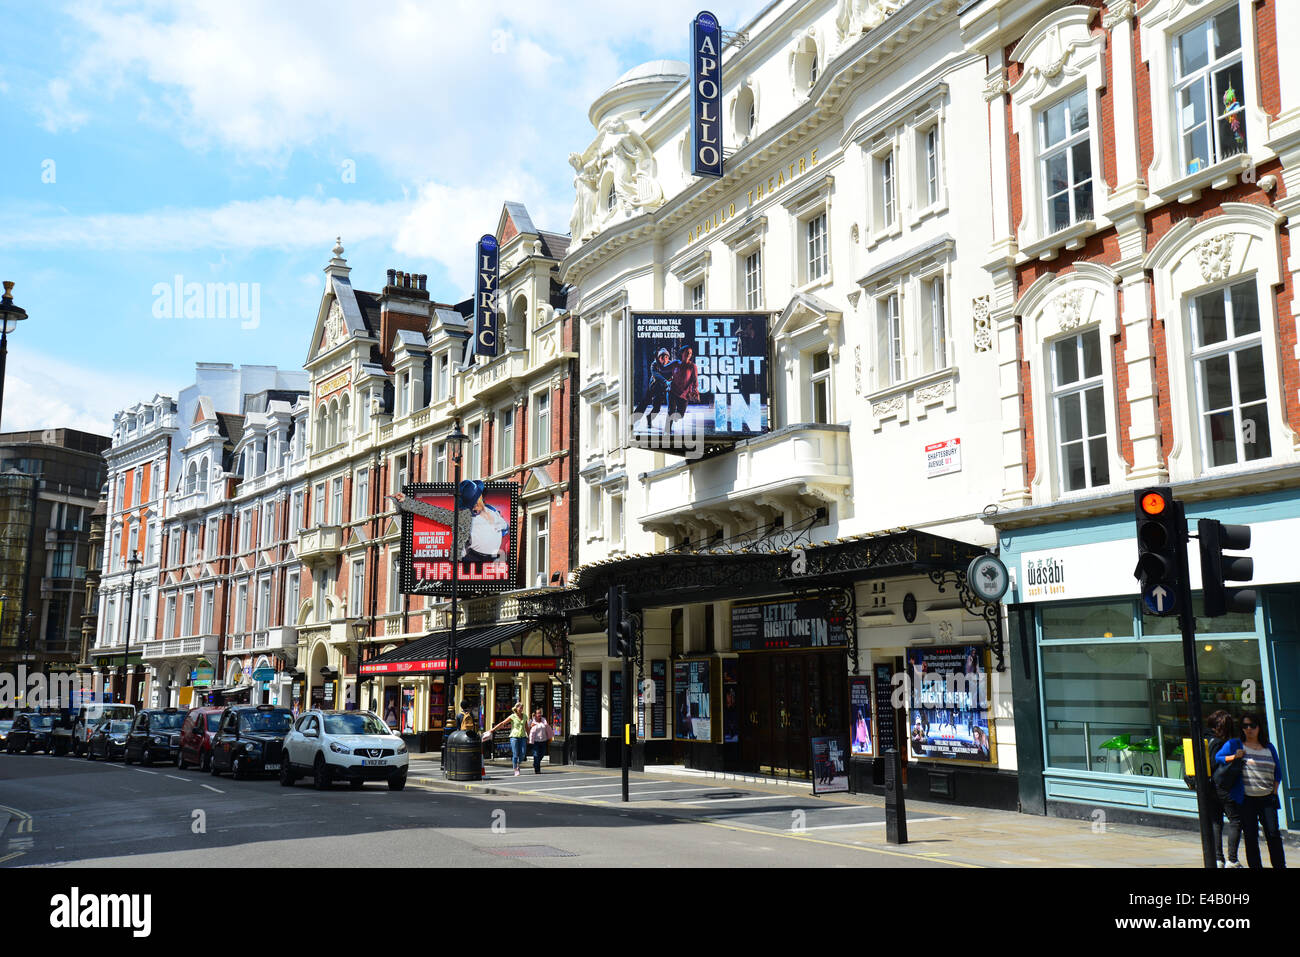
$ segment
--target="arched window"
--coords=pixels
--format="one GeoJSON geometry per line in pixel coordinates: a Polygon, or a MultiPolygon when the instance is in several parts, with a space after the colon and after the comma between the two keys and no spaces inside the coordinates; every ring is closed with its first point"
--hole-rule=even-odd
{"type": "Polygon", "coordinates": [[[331,402],[329,414],[328,437],[328,447],[332,447],[338,443],[339,439],[339,407],[337,398],[331,402]]]}
{"type": "Polygon", "coordinates": [[[323,404],[317,409],[315,452],[319,453],[327,447],[327,419],[328,415],[326,406],[323,404]]]}
{"type": "Polygon", "coordinates": [[[198,491],[206,492],[208,488],[210,467],[209,466],[209,459],[205,456],[199,463],[197,482],[198,491]]]}
{"type": "Polygon", "coordinates": [[[198,464],[191,462],[187,474],[184,488],[185,494],[192,494],[197,490],[198,472],[198,464]]]}
{"type": "Polygon", "coordinates": [[[612,211],[615,209],[617,201],[617,197],[614,183],[611,181],[609,185],[606,200],[607,210],[612,211]]]}
{"type": "Polygon", "coordinates": [[[351,431],[350,406],[350,397],[345,395],[342,400],[340,415],[340,441],[346,441],[349,436],[351,431]]]}
{"type": "Polygon", "coordinates": [[[522,295],[515,298],[511,305],[507,326],[507,348],[523,348],[525,344],[526,326],[528,311],[528,303],[526,298],[522,295]]]}

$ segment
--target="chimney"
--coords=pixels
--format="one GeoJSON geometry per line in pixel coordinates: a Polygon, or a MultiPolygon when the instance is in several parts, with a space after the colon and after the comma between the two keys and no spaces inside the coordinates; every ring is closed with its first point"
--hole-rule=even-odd
{"type": "Polygon", "coordinates": [[[390,267],[387,271],[387,281],[386,285],[391,288],[395,283],[396,269],[390,267]]]}

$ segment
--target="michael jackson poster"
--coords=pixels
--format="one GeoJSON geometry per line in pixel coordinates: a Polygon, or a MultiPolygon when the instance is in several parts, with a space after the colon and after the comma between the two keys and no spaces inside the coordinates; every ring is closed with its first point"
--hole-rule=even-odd
{"type": "Polygon", "coordinates": [[[457,524],[455,547],[459,561],[458,592],[465,594],[499,592],[516,588],[517,546],[518,486],[512,483],[487,483],[477,480],[464,480],[457,486],[452,483],[421,483],[404,486],[402,494],[393,497],[402,515],[402,591],[407,594],[450,595],[453,572],[453,514],[457,524]]]}

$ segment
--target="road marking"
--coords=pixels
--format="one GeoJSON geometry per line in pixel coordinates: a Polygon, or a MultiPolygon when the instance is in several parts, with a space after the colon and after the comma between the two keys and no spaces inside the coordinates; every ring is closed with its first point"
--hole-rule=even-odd
{"type": "Polygon", "coordinates": [[[140,773],[144,773],[152,775],[158,775],[160,772],[150,771],[145,769],[139,768],[135,768],[131,769],[140,773]]]}
{"type": "MultiPolygon", "coordinates": [[[[715,790],[714,788],[684,788],[680,789],[671,789],[651,791],[630,792],[629,797],[634,796],[644,796],[652,798],[657,795],[661,794],[715,790]]],[[[586,797],[579,796],[578,800],[588,800],[594,803],[609,803],[609,802],[586,797]]]]}
{"type": "Polygon", "coordinates": [[[742,801],[781,800],[787,800],[792,799],[787,795],[765,795],[757,796],[680,801],[676,803],[682,805],[709,805],[742,801]]]}
{"type": "Polygon", "coordinates": [[[207,784],[203,784],[199,786],[219,794],[224,794],[225,792],[207,784]]]}
{"type": "Polygon", "coordinates": [[[169,774],[164,775],[175,780],[183,781],[187,782],[191,780],[191,779],[185,777],[169,774]]]}
{"type": "MultiPolygon", "coordinates": [[[[870,827],[885,826],[886,821],[873,821],[844,824],[811,826],[798,829],[788,829],[793,832],[829,829],[840,829],[858,827],[870,827]]],[[[913,818],[908,819],[909,824],[921,823],[933,821],[955,820],[959,818],[949,816],[913,818]]]]}

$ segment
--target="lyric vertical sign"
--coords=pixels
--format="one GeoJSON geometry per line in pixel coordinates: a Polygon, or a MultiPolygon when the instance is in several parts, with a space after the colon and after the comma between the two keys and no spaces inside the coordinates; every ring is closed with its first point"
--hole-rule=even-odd
{"type": "Polygon", "coordinates": [[[691,30],[692,48],[691,106],[692,110],[692,171],[695,175],[719,177],[723,176],[723,159],[721,141],[721,56],[722,40],[720,26],[715,16],[707,11],[699,13],[693,22],[691,30]]]}
{"type": "Polygon", "coordinates": [[[498,284],[498,244],[494,235],[483,235],[478,243],[476,250],[476,284],[474,342],[473,355],[489,358],[496,357],[498,350],[498,335],[496,305],[498,284]]]}

